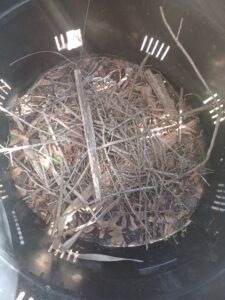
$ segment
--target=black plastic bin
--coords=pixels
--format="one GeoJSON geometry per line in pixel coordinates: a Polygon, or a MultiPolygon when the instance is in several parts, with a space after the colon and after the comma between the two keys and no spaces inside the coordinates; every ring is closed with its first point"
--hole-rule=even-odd
{"type": "MultiPolygon", "coordinates": [[[[209,101],[211,96],[194,71],[187,59],[171,37],[161,18],[159,7],[163,6],[166,17],[173,30],[177,32],[182,17],[183,21],[179,39],[201,72],[215,98],[224,98],[225,91],[225,2],[221,0],[212,1],[206,0],[172,0],[168,1],[138,0],[38,0],[0,0],[0,84],[7,93],[0,89],[0,100],[5,108],[15,95],[22,95],[42,73],[63,60],[62,56],[42,51],[54,51],[72,58],[87,53],[101,55],[115,55],[137,63],[142,61],[151,39],[156,48],[148,60],[148,64],[159,70],[176,88],[181,86],[190,94],[190,102],[195,108],[204,104],[204,100],[209,101]],[[67,42],[66,32],[81,29],[83,45],[72,50],[64,49],[57,49],[57,39],[60,47],[68,47],[61,43],[61,33],[67,42]],[[162,44],[164,44],[162,51],[157,55],[162,44]],[[27,57],[12,64],[16,59],[27,57]]],[[[63,257],[58,253],[48,252],[50,244],[47,234],[47,229],[16,194],[9,172],[7,160],[1,155],[0,160],[0,300],[16,299],[23,300],[31,299],[162,299],[212,299],[213,294],[208,287],[212,281],[217,281],[225,269],[225,139],[225,125],[222,121],[211,159],[211,166],[216,171],[207,178],[211,186],[206,185],[203,197],[184,238],[178,234],[175,239],[170,239],[152,244],[147,252],[144,247],[128,249],[105,249],[95,245],[83,245],[84,249],[90,249],[94,252],[145,259],[143,264],[131,262],[104,263],[83,261],[73,262],[72,256],[63,257]]],[[[205,135],[210,143],[214,127],[212,116],[207,110],[200,116],[205,135]]],[[[0,117],[0,143],[7,139],[8,131],[7,117],[1,112],[0,117]]],[[[224,292],[221,286],[214,299],[224,299],[224,292]]]]}

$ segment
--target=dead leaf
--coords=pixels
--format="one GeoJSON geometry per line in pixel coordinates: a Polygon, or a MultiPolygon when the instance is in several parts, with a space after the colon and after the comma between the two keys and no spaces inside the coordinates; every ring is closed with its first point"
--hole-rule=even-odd
{"type": "Polygon", "coordinates": [[[93,225],[88,226],[87,228],[83,229],[83,233],[87,234],[92,232],[95,228],[95,226],[93,225]]]}
{"type": "Polygon", "coordinates": [[[17,167],[12,169],[12,173],[11,174],[13,179],[15,180],[17,176],[18,177],[23,171],[21,168],[17,167]]]}
{"type": "Polygon", "coordinates": [[[51,82],[53,81],[51,81],[47,79],[43,79],[39,81],[38,85],[41,86],[46,86],[54,84],[51,82]]]}
{"type": "Polygon", "coordinates": [[[121,245],[123,243],[124,239],[122,232],[122,227],[118,227],[118,226],[116,227],[110,227],[108,230],[108,232],[111,237],[111,243],[114,245],[121,245]]]}
{"type": "Polygon", "coordinates": [[[111,242],[113,246],[114,245],[117,246],[122,245],[123,241],[124,243],[124,238],[122,234],[122,232],[116,231],[118,232],[113,231],[115,232],[111,232],[110,235],[113,233],[114,234],[111,238],[111,242]]]}
{"type": "Polygon", "coordinates": [[[53,71],[52,70],[49,74],[48,73],[46,77],[47,77],[53,80],[56,79],[58,79],[64,76],[65,76],[65,70],[66,72],[65,67],[64,69],[60,69],[53,71]]]}
{"type": "Polygon", "coordinates": [[[22,132],[24,132],[24,127],[20,121],[16,118],[13,118],[13,119],[16,124],[18,129],[22,132]]]}
{"type": "Polygon", "coordinates": [[[204,187],[203,183],[199,182],[196,186],[195,191],[193,196],[197,198],[197,199],[201,199],[203,192],[203,185],[204,187]]]}
{"type": "Polygon", "coordinates": [[[156,102],[153,96],[152,92],[152,88],[149,86],[138,86],[134,88],[136,89],[135,90],[141,93],[142,96],[146,106],[149,105],[153,108],[157,107],[156,106],[156,102]]]}
{"type": "MultiPolygon", "coordinates": [[[[17,142],[24,141],[28,141],[27,137],[20,132],[20,131],[13,129],[10,131],[10,135],[15,137],[15,140],[13,141],[12,140],[10,144],[12,144],[12,142],[16,142],[14,143],[17,144],[19,143],[17,142]]],[[[24,128],[22,131],[23,133],[24,128]]]]}
{"type": "Polygon", "coordinates": [[[194,134],[196,134],[196,130],[198,127],[197,120],[195,119],[193,120],[192,120],[185,124],[184,132],[185,131],[189,131],[194,134]]]}
{"type": "Polygon", "coordinates": [[[72,143],[65,143],[63,146],[63,151],[64,149],[65,157],[68,159],[66,160],[72,161],[76,158],[77,154],[75,150],[74,152],[74,148],[72,143]]]}
{"type": "Polygon", "coordinates": [[[25,197],[27,194],[27,190],[24,189],[16,185],[15,185],[17,189],[17,190],[19,193],[21,197],[25,197]]]}
{"type": "Polygon", "coordinates": [[[45,199],[43,196],[35,195],[33,197],[33,201],[35,202],[35,206],[37,206],[41,204],[45,199]]]}
{"type": "Polygon", "coordinates": [[[178,132],[176,131],[175,131],[168,133],[169,134],[163,136],[162,139],[162,140],[170,146],[172,147],[177,143],[178,137],[178,132]]]}

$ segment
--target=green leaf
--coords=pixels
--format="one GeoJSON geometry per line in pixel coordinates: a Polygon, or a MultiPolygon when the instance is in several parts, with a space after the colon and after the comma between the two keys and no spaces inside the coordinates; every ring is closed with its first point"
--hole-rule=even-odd
{"type": "Polygon", "coordinates": [[[204,161],[205,157],[206,159],[206,154],[204,152],[200,152],[196,154],[196,158],[198,162],[200,162],[204,161]]]}
{"type": "Polygon", "coordinates": [[[53,156],[52,154],[52,160],[53,164],[58,165],[60,164],[60,157],[59,156],[54,154],[53,156]]]}
{"type": "Polygon", "coordinates": [[[13,135],[12,133],[9,137],[10,142],[11,141],[15,141],[17,138],[17,136],[13,135]]]}

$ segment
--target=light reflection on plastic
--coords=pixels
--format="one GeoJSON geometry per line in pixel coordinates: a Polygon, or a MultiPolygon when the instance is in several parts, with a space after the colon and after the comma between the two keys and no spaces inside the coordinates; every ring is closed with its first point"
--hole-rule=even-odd
{"type": "Polygon", "coordinates": [[[141,46],[140,51],[143,51],[144,48],[148,37],[147,38],[147,34],[144,38],[144,39],[141,46]]]}
{"type": "Polygon", "coordinates": [[[163,42],[157,53],[156,58],[158,58],[161,52],[164,47],[165,44],[163,42]]]}
{"type": "Polygon", "coordinates": [[[207,104],[209,102],[214,98],[218,96],[218,94],[216,93],[212,96],[211,96],[203,101],[203,104],[207,104]]]}
{"type": "Polygon", "coordinates": [[[82,280],[83,279],[81,274],[75,273],[77,274],[72,275],[72,277],[73,281],[77,284],[79,284],[82,280]]]}
{"type": "Polygon", "coordinates": [[[220,105],[220,106],[213,109],[208,112],[211,114],[216,111],[220,109],[221,108],[223,108],[223,104],[220,105]]]}
{"type": "Polygon", "coordinates": [[[218,114],[214,115],[213,114],[212,119],[214,119],[218,117],[218,114]]]}
{"type": "Polygon", "coordinates": [[[167,47],[160,60],[163,61],[165,58],[170,48],[170,46],[167,46],[167,47]]]}
{"type": "Polygon", "coordinates": [[[16,300],[23,300],[26,294],[24,291],[21,291],[17,297],[16,300]]]}
{"type": "Polygon", "coordinates": [[[160,59],[162,62],[165,58],[167,54],[170,49],[170,46],[167,46],[165,50],[164,49],[165,43],[160,43],[160,41],[158,40],[154,41],[154,39],[152,36],[149,40],[149,43],[148,40],[148,36],[146,35],[143,40],[141,46],[140,51],[145,51],[146,53],[152,55],[150,56],[155,56],[155,58],[160,58],[160,59]],[[160,56],[161,54],[161,58],[160,56]]]}
{"type": "Polygon", "coordinates": [[[151,53],[151,55],[154,55],[156,49],[159,42],[159,40],[157,40],[151,53]]]}
{"type": "Polygon", "coordinates": [[[12,214],[14,221],[17,232],[19,239],[20,244],[21,246],[25,245],[25,243],[21,229],[18,219],[14,210],[13,209],[12,214]]]}
{"type": "Polygon", "coordinates": [[[225,185],[223,184],[218,184],[217,189],[216,198],[213,202],[213,205],[211,207],[212,210],[224,213],[225,211],[225,185]]]}
{"type": "Polygon", "coordinates": [[[61,51],[66,49],[69,51],[76,48],[77,48],[83,45],[82,41],[81,30],[79,29],[75,30],[71,30],[67,31],[65,34],[60,34],[59,37],[57,36],[54,37],[56,45],[58,51],[61,51]]]}
{"type": "Polygon", "coordinates": [[[151,38],[148,45],[147,50],[146,48],[146,53],[148,53],[152,44],[153,40],[153,38],[151,38]]]}
{"type": "MultiPolygon", "coordinates": [[[[220,122],[223,122],[225,119],[225,117],[224,117],[220,119],[220,122]]],[[[214,126],[216,123],[216,121],[214,121],[214,126]]]]}
{"type": "Polygon", "coordinates": [[[203,105],[204,103],[205,105],[212,101],[213,101],[213,105],[215,106],[213,109],[209,110],[209,112],[211,115],[211,119],[213,120],[213,124],[216,125],[217,121],[218,120],[214,120],[220,115],[217,112],[223,108],[222,115],[220,118],[220,123],[224,121],[225,119],[225,114],[224,105],[222,104],[220,104],[221,99],[216,97],[218,97],[218,95],[219,94],[215,93],[214,94],[203,101],[203,105]]]}
{"type": "MultiPolygon", "coordinates": [[[[11,86],[5,81],[6,80],[0,79],[0,99],[5,100],[7,95],[8,95],[11,90],[11,86]]],[[[0,100],[0,105],[3,105],[3,101],[0,100]]]]}

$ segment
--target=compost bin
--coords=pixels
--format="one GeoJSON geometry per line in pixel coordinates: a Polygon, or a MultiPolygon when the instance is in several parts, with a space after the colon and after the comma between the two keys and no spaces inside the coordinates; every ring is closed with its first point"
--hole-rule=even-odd
{"type": "MultiPolygon", "coordinates": [[[[203,107],[213,101],[221,101],[225,92],[224,87],[225,48],[224,27],[225,5],[223,1],[204,1],[200,0],[184,1],[116,1],[96,0],[80,1],[40,0],[0,1],[0,36],[1,40],[0,55],[0,102],[2,109],[0,116],[0,143],[7,141],[9,133],[9,115],[3,110],[16,103],[43,73],[63,62],[65,58],[74,59],[87,54],[122,58],[133,63],[140,64],[149,52],[147,62],[154,70],[159,70],[178,92],[180,87],[190,94],[189,100],[193,108],[203,107]]],[[[48,228],[26,205],[16,192],[14,182],[10,176],[10,160],[1,153],[0,162],[0,239],[0,299],[32,299],[194,299],[199,290],[206,289],[210,283],[222,274],[225,266],[225,235],[224,231],[225,193],[225,161],[224,116],[222,110],[219,130],[213,145],[210,161],[210,169],[214,170],[208,176],[202,197],[184,236],[178,232],[175,236],[150,244],[147,250],[145,246],[109,248],[95,243],[81,242],[81,247],[86,252],[143,260],[143,263],[133,261],[107,262],[76,260],[73,250],[63,253],[59,250],[50,249],[48,228]]],[[[200,115],[201,125],[209,147],[213,137],[217,107],[212,111],[205,109],[200,115]]]]}

